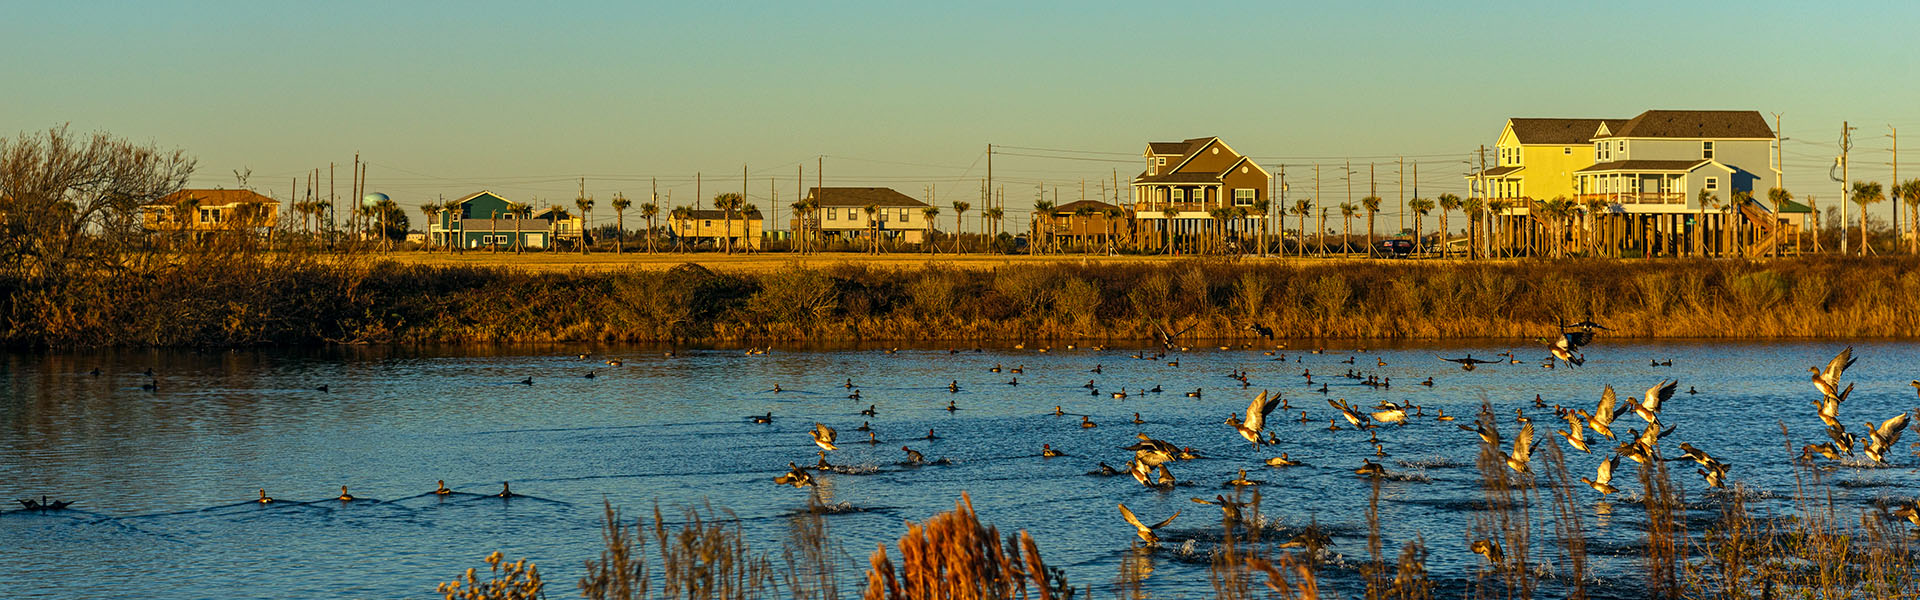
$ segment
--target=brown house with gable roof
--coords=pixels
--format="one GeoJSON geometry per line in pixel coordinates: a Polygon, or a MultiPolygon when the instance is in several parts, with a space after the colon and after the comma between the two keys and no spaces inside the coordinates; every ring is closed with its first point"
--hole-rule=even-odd
{"type": "Polygon", "coordinates": [[[1204,137],[1175,142],[1150,142],[1145,151],[1146,169],[1132,180],[1134,215],[1143,231],[1158,232],[1162,243],[1170,232],[1178,245],[1180,236],[1213,236],[1215,225],[1226,227],[1225,237],[1231,239],[1251,235],[1265,213],[1255,209],[1256,203],[1267,198],[1271,175],[1253,160],[1237,152],[1218,137],[1204,137]],[[1238,209],[1234,218],[1224,221],[1215,220],[1215,210],[1238,209]]]}

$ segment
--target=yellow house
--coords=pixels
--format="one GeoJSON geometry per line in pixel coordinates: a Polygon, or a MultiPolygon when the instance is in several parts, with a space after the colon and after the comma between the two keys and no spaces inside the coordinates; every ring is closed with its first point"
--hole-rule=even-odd
{"type": "Polygon", "coordinates": [[[1489,158],[1495,162],[1483,171],[1466,175],[1472,195],[1490,199],[1514,199],[1527,198],[1545,200],[1563,196],[1571,198],[1577,194],[1574,184],[1576,172],[1595,164],[1594,132],[1604,126],[1617,128],[1628,120],[1618,119],[1509,118],[1495,145],[1495,152],[1489,158]]]}
{"type": "Polygon", "coordinates": [[[721,248],[730,239],[733,247],[738,249],[759,250],[763,231],[763,217],[758,211],[731,213],[730,218],[726,212],[718,210],[689,210],[685,218],[673,220],[673,234],[696,244],[706,242],[721,248]]]}
{"type": "Polygon", "coordinates": [[[220,231],[248,231],[263,232],[277,225],[279,201],[249,190],[207,189],[183,189],[143,207],[143,226],[150,231],[177,231],[198,234],[220,231]]]}

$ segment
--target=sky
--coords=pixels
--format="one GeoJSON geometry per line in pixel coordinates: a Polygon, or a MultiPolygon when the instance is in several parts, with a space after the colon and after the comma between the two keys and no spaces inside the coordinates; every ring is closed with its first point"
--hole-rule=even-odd
{"type": "Polygon", "coordinates": [[[803,167],[806,186],[887,186],[945,207],[954,199],[978,203],[988,144],[994,144],[993,175],[1011,215],[1025,213],[1041,190],[1064,203],[1139,172],[1144,143],[1215,135],[1275,172],[1286,165],[1291,199],[1311,194],[1311,165],[1322,164],[1322,198],[1343,201],[1347,162],[1363,196],[1371,163],[1382,197],[1397,200],[1396,159],[1418,167],[1405,196],[1460,192],[1471,152],[1494,141],[1507,117],[1629,117],[1648,109],[1749,109],[1782,116],[1787,186],[1799,194],[1838,196],[1827,176],[1844,120],[1854,125],[1853,176],[1891,181],[1890,125],[1913,132],[1902,178],[1920,176],[1920,37],[1898,27],[1920,20],[1920,3],[1710,2],[960,2],[190,2],[0,1],[0,133],[35,132],[62,125],[185,150],[200,161],[193,185],[236,187],[235,171],[251,171],[248,186],[284,199],[303,174],[335,164],[342,194],[356,153],[368,164],[368,187],[408,206],[488,189],[516,200],[571,205],[581,179],[600,205],[595,222],[612,219],[605,200],[618,192],[642,202],[656,188],[676,206],[701,196],[741,190],[744,168],[749,202],[786,211],[803,167]]]}

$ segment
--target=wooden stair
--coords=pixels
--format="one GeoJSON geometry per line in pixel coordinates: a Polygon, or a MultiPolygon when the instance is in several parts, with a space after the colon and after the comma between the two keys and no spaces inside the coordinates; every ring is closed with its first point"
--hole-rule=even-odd
{"type": "Polygon", "coordinates": [[[1747,246],[1746,253],[1747,257],[1770,256],[1777,250],[1784,228],[1770,211],[1753,201],[1747,201],[1740,204],[1740,212],[1748,223],[1760,232],[1755,242],[1747,246]]]}

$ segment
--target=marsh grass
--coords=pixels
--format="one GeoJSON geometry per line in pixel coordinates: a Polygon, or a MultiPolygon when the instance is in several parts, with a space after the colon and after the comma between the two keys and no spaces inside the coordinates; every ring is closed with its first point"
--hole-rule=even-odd
{"type": "Polygon", "coordinates": [[[447,600],[539,600],[545,598],[543,581],[536,565],[524,559],[507,562],[501,552],[493,552],[483,559],[489,567],[489,573],[486,579],[481,579],[476,568],[469,568],[462,576],[452,581],[439,584],[436,589],[447,600]]]}
{"type": "Polygon", "coordinates": [[[1024,531],[1006,536],[1004,543],[996,528],[979,523],[969,497],[964,494],[953,510],[936,515],[923,524],[907,523],[908,532],[898,540],[899,566],[895,566],[883,542],[871,557],[863,597],[867,600],[1071,600],[1077,591],[1066,583],[1063,571],[1046,567],[1031,536],[1024,531]]]}
{"type": "Polygon", "coordinates": [[[1187,339],[1250,339],[1247,322],[1263,323],[1283,338],[1528,338],[1590,313],[1622,337],[1784,338],[1819,337],[1877,338],[1920,331],[1920,304],[1902,300],[1920,295],[1920,257],[1779,259],[1762,263],[1729,261],[1598,261],[1471,263],[1314,263],[1205,260],[1101,264],[1070,261],[1010,264],[993,270],[963,270],[932,263],[923,268],[890,269],[849,262],[818,268],[798,264],[766,273],[715,272],[690,263],[662,271],[531,272],[492,267],[349,262],[297,254],[186,254],[183,258],[53,278],[0,281],[0,315],[6,319],[0,342],[12,347],[199,346],[324,343],[800,341],[1153,339],[1157,326],[1191,330],[1187,339]]]}

